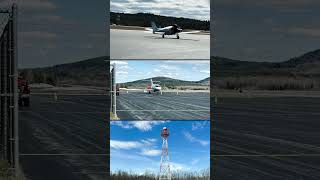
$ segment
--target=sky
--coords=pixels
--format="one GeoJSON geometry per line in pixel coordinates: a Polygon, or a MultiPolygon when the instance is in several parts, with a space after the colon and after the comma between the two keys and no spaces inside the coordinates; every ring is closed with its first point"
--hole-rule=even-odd
{"type": "Polygon", "coordinates": [[[202,80],[210,76],[210,64],[209,60],[187,60],[183,61],[179,60],[178,61],[168,60],[163,60],[153,61],[149,60],[145,61],[132,60],[126,61],[122,60],[120,61],[111,61],[110,64],[116,63],[116,82],[119,83],[129,82],[137,80],[146,79],[159,76],[172,78],[181,80],[192,81],[197,81],[202,80]]]}
{"type": "Polygon", "coordinates": [[[169,154],[171,165],[171,169],[175,171],[200,171],[210,167],[210,121],[111,121],[110,130],[110,150],[111,154],[110,161],[111,171],[116,171],[120,170],[130,172],[134,172],[138,174],[142,174],[147,171],[155,173],[159,172],[161,154],[162,140],[160,134],[160,130],[164,127],[168,127],[170,134],[168,140],[169,154]]]}
{"type": "Polygon", "coordinates": [[[215,37],[214,44],[214,54],[211,56],[219,56],[241,60],[254,61],[264,61],[275,62],[284,61],[289,59],[319,48],[320,32],[320,25],[319,23],[320,13],[319,9],[320,5],[320,0],[264,0],[260,1],[252,0],[215,0],[212,12],[214,16],[214,33],[215,37]]]}
{"type": "MultiPolygon", "coordinates": [[[[107,1],[96,1],[80,0],[18,0],[18,51],[19,67],[40,67],[83,60],[88,58],[92,58],[106,55],[106,13],[107,1]]],[[[0,7],[8,7],[10,3],[9,0],[0,0],[0,7]]]]}
{"type": "Polygon", "coordinates": [[[177,17],[182,17],[201,20],[210,20],[210,0],[110,0],[110,9],[112,12],[133,13],[141,13],[139,12],[148,13],[152,13],[158,15],[170,16],[177,17]]]}

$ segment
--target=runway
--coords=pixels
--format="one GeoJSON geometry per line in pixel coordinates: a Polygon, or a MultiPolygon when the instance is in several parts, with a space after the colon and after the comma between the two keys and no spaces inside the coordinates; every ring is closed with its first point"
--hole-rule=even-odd
{"type": "Polygon", "coordinates": [[[165,92],[161,95],[156,93],[157,94],[149,94],[141,92],[130,92],[127,94],[124,92],[117,96],[117,113],[118,117],[122,120],[210,120],[210,100],[209,93],[202,92],[188,93],[181,93],[177,94],[173,92],[165,92]]]}
{"type": "Polygon", "coordinates": [[[245,179],[249,180],[264,179],[283,179],[298,180],[305,179],[312,180],[320,179],[320,133],[319,129],[320,125],[320,98],[294,97],[278,97],[256,98],[220,98],[217,105],[213,105],[213,118],[212,141],[214,145],[212,156],[212,171],[215,179],[224,180],[240,180],[245,179]]]}
{"type": "Polygon", "coordinates": [[[58,96],[58,101],[54,101],[53,96],[45,95],[31,95],[31,107],[20,107],[19,118],[19,122],[20,132],[19,130],[20,161],[23,172],[27,179],[36,180],[76,180],[80,179],[89,180],[99,180],[106,179],[108,174],[107,170],[108,164],[107,148],[106,144],[107,140],[106,100],[106,96],[94,95],[89,96],[71,95],[58,96]]]}
{"type": "Polygon", "coordinates": [[[163,38],[158,34],[154,34],[147,32],[143,31],[131,30],[122,30],[110,29],[110,49],[111,59],[210,59],[210,35],[190,34],[181,34],[179,40],[174,36],[167,36],[163,38]]]}

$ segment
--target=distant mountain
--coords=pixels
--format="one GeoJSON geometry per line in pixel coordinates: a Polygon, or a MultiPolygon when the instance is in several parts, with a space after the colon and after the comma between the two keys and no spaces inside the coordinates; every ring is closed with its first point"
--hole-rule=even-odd
{"type": "Polygon", "coordinates": [[[245,75],[252,76],[259,75],[282,76],[320,76],[320,50],[316,50],[288,60],[281,62],[254,62],[235,60],[230,59],[221,57],[212,57],[213,64],[211,62],[211,67],[214,73],[215,77],[236,76],[241,76],[245,75]]]}
{"type": "MultiPolygon", "coordinates": [[[[24,74],[31,83],[44,83],[56,86],[81,85],[90,86],[109,87],[109,80],[108,82],[109,74],[109,64],[105,61],[108,57],[99,57],[76,62],[52,66],[52,67],[37,68],[27,69],[21,69],[20,73],[24,74]]],[[[210,77],[199,81],[186,81],[164,77],[153,77],[152,79],[155,81],[160,81],[162,86],[165,86],[169,88],[172,88],[176,86],[208,86],[210,82],[210,77]]],[[[146,79],[130,82],[122,84],[122,86],[139,87],[145,88],[146,84],[150,82],[150,78],[146,79]]]]}
{"type": "Polygon", "coordinates": [[[57,65],[50,67],[39,68],[25,69],[21,69],[20,72],[24,74],[28,78],[31,83],[45,83],[53,85],[80,85],[97,86],[106,87],[108,75],[108,65],[105,61],[108,57],[99,57],[72,63],[57,65]]]}
{"type": "Polygon", "coordinates": [[[167,77],[154,77],[146,79],[145,79],[129,82],[125,83],[121,83],[122,88],[123,87],[140,88],[144,88],[148,85],[146,84],[150,84],[150,79],[152,79],[154,81],[160,81],[162,87],[173,88],[177,86],[208,86],[209,84],[210,78],[208,78],[198,81],[187,81],[176,79],[171,78],[167,77]]]}
{"type": "Polygon", "coordinates": [[[320,50],[316,50],[282,62],[253,62],[236,60],[220,57],[211,57],[211,70],[213,73],[212,87],[223,89],[249,89],[272,90],[320,90],[320,50]]]}
{"type": "Polygon", "coordinates": [[[133,26],[150,27],[151,25],[150,26],[151,21],[154,21],[159,27],[163,27],[175,24],[177,24],[183,28],[184,29],[204,30],[209,31],[210,29],[210,21],[203,21],[199,20],[180,17],[172,17],[157,15],[152,14],[148,13],[140,13],[134,14],[122,13],[110,12],[110,23],[113,24],[128,26],[133,26]]]}

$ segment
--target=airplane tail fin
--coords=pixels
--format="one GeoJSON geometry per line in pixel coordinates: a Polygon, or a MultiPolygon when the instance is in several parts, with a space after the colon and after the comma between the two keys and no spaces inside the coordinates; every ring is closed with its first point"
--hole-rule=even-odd
{"type": "Polygon", "coordinates": [[[155,23],[155,22],[152,21],[151,24],[153,31],[154,34],[158,29],[158,28],[155,23]]]}

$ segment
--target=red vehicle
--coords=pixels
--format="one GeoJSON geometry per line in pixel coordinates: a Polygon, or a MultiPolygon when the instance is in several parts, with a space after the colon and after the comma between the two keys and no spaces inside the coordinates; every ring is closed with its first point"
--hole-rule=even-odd
{"type": "Polygon", "coordinates": [[[21,77],[19,77],[18,80],[18,84],[19,100],[19,106],[23,106],[28,107],[30,106],[30,89],[29,84],[27,80],[21,77]]]}

